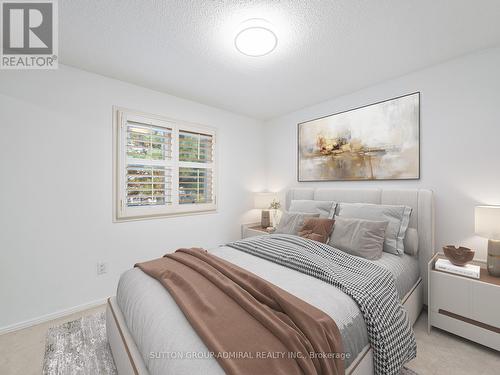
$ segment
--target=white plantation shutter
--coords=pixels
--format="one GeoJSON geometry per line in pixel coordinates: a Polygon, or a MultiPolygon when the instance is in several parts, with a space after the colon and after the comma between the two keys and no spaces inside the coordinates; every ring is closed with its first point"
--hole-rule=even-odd
{"type": "Polygon", "coordinates": [[[216,210],[215,179],[215,133],[213,129],[162,118],[157,116],[140,114],[125,110],[116,110],[117,130],[115,140],[115,146],[117,150],[116,177],[116,220],[133,219],[151,216],[161,216],[194,212],[216,210]]]}
{"type": "Polygon", "coordinates": [[[127,121],[127,156],[133,158],[151,160],[160,160],[171,159],[172,155],[172,129],[138,123],[134,121],[127,121]]]}
{"type": "Polygon", "coordinates": [[[190,204],[212,203],[214,198],[213,191],[213,135],[181,129],[179,132],[179,204],[185,205],[190,204]]]}
{"type": "Polygon", "coordinates": [[[172,167],[164,163],[172,159],[172,129],[167,127],[161,127],[150,124],[144,119],[142,123],[138,118],[126,121],[126,155],[127,159],[126,172],[126,206],[131,207],[149,206],[156,205],[168,205],[172,203],[172,167]]]}
{"type": "Polygon", "coordinates": [[[161,166],[153,166],[132,164],[128,164],[126,168],[127,178],[126,182],[127,204],[130,207],[137,206],[160,205],[172,204],[172,169],[161,166]]]}
{"type": "Polygon", "coordinates": [[[210,163],[212,162],[213,150],[213,137],[210,135],[180,130],[179,133],[179,161],[189,162],[210,163]]]}
{"type": "Polygon", "coordinates": [[[213,203],[213,189],[212,170],[209,168],[187,168],[179,167],[179,204],[188,204],[209,203],[213,203]]]}

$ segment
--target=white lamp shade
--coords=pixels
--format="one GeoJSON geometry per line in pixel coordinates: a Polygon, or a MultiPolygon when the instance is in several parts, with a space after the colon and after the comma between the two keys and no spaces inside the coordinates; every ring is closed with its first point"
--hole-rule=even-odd
{"type": "Polygon", "coordinates": [[[489,239],[498,240],[500,239],[500,206],[479,206],[475,208],[475,233],[478,235],[489,239]]]}
{"type": "Polygon", "coordinates": [[[254,199],[254,204],[256,209],[269,209],[270,207],[271,202],[276,198],[276,194],[272,193],[256,193],[254,199]]]}

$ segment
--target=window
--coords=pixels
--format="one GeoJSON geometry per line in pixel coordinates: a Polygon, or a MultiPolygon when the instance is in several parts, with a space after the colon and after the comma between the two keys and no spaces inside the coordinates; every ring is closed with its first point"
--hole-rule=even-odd
{"type": "Polygon", "coordinates": [[[208,211],[216,210],[215,163],[215,129],[121,109],[115,109],[115,116],[116,182],[115,216],[117,220],[133,219],[208,211]]]}

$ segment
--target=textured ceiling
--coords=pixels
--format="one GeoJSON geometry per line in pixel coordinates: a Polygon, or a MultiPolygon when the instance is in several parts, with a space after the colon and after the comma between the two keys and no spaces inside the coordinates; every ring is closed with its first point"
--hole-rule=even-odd
{"type": "Polygon", "coordinates": [[[264,1],[180,0],[61,0],[60,5],[60,54],[62,63],[260,119],[267,119],[428,66],[477,50],[500,44],[500,0],[273,0],[264,1]],[[269,55],[258,58],[243,56],[234,47],[234,37],[243,21],[251,18],[263,18],[270,22],[279,39],[277,49],[269,55]]]}

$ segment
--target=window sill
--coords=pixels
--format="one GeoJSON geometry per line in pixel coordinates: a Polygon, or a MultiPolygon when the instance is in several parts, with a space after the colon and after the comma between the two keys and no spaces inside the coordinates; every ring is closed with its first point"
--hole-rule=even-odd
{"type": "Polygon", "coordinates": [[[165,213],[150,215],[143,215],[120,217],[114,215],[113,219],[113,223],[118,223],[136,221],[150,220],[159,219],[165,219],[175,217],[192,216],[212,214],[218,214],[218,208],[211,208],[213,209],[208,209],[196,211],[185,212],[181,212],[165,213]]]}

